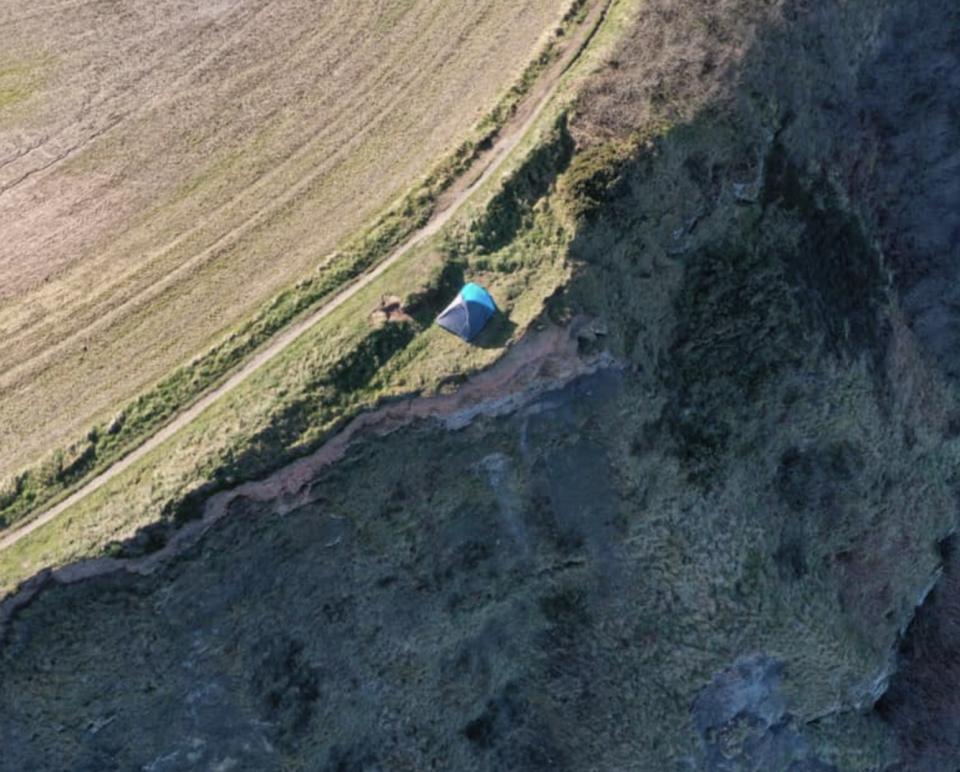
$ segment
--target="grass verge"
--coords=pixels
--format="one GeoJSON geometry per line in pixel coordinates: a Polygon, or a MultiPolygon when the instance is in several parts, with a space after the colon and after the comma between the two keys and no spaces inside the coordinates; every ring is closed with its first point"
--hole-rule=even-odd
{"type": "Polygon", "coordinates": [[[23,522],[41,508],[55,504],[87,480],[111,466],[208,391],[222,383],[238,367],[282,329],[320,305],[345,286],[383,260],[428,222],[435,210],[439,196],[472,165],[491,144],[544,71],[562,54],[564,42],[590,10],[586,0],[574,0],[562,23],[539,54],[467,140],[397,204],[381,216],[371,227],[348,242],[342,249],[326,259],[316,272],[285,290],[211,349],[183,366],[118,412],[113,420],[92,426],[81,439],[54,451],[41,462],[13,476],[0,487],[0,530],[23,522]]]}
{"type": "Polygon", "coordinates": [[[551,208],[550,196],[571,157],[571,142],[561,108],[536,138],[529,138],[503,179],[489,181],[477,194],[483,205],[465,212],[438,235],[410,251],[404,258],[204,413],[198,419],[103,488],[92,493],[52,523],[0,553],[0,595],[11,591],[19,581],[43,568],[98,554],[132,556],[160,548],[174,529],[200,512],[204,501],[212,492],[260,477],[319,446],[357,413],[400,395],[435,393],[490,365],[542,313],[546,301],[567,278],[566,249],[572,234],[563,212],[551,208]],[[502,311],[470,347],[433,325],[433,318],[466,277],[488,285],[502,311]],[[402,297],[409,319],[377,326],[373,315],[385,294],[402,297]]]}

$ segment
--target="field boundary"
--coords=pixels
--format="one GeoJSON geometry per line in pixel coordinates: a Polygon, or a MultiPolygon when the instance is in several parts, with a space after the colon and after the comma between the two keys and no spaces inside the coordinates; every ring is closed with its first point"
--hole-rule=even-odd
{"type": "Polygon", "coordinates": [[[576,60],[575,50],[592,7],[586,0],[573,0],[563,18],[563,27],[552,34],[512,87],[506,90],[492,111],[472,129],[469,137],[373,219],[372,224],[345,238],[338,248],[324,256],[315,270],[286,287],[224,335],[221,340],[126,403],[111,419],[101,420],[74,441],[60,445],[0,483],[0,532],[27,521],[43,507],[54,505],[96,474],[125,456],[210,390],[217,388],[278,333],[332,299],[344,287],[385,258],[445,209],[471,181],[471,174],[480,174],[496,155],[498,138],[510,132],[510,126],[522,122],[541,75],[557,62],[576,60]]]}
{"type": "MultiPolygon", "coordinates": [[[[498,125],[490,130],[497,140],[466,160],[467,170],[479,166],[483,171],[463,189],[457,189],[455,177],[442,187],[455,194],[436,208],[421,227],[379,261],[374,257],[359,276],[331,296],[310,314],[282,327],[238,369],[221,377],[220,382],[185,409],[173,413],[173,418],[98,474],[73,489],[62,490],[44,503],[57,502],[49,509],[36,515],[14,530],[0,537],[0,550],[6,549],[53,520],[67,509],[123,472],[189,424],[211,405],[246,380],[315,325],[379,277],[411,250],[439,232],[475,192],[494,176],[524,137],[531,131],[554,95],[564,75],[582,54],[603,22],[614,0],[576,0],[567,16],[578,25],[562,54],[544,64],[541,57],[530,66],[539,72],[537,76],[529,80],[529,69],[521,80],[522,93],[516,93],[517,85],[512,91],[514,106],[498,125]],[[527,109],[518,109],[517,104],[530,93],[535,103],[527,109]],[[547,87],[533,91],[533,83],[544,83],[544,73],[547,87]]],[[[462,148],[454,154],[454,166],[464,152],[462,148]]],[[[464,179],[462,170],[457,177],[464,179]]]]}

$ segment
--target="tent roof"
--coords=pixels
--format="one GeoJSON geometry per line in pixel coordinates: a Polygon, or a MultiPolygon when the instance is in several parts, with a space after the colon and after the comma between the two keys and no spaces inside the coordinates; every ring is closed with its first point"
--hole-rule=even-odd
{"type": "Polygon", "coordinates": [[[467,283],[453,301],[437,318],[437,323],[442,327],[468,341],[472,339],[485,325],[489,319],[496,311],[496,306],[491,296],[484,288],[472,283],[467,283]]]}
{"type": "Polygon", "coordinates": [[[483,304],[492,311],[496,310],[495,304],[491,296],[487,290],[480,286],[474,283],[468,283],[460,290],[460,296],[467,302],[475,302],[483,304]]]}

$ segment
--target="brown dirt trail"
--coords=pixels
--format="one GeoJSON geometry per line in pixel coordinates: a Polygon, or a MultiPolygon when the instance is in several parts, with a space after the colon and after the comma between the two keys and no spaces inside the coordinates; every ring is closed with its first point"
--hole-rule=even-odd
{"type": "Polygon", "coordinates": [[[374,0],[284,0],[173,0],[160,6],[141,0],[121,4],[86,1],[67,12],[27,18],[17,0],[0,0],[0,66],[0,232],[0,372],[0,478],[37,462],[50,448],[65,446],[182,364],[208,349],[276,294],[314,269],[348,237],[389,207],[437,161],[459,145],[546,40],[571,0],[480,0],[467,6],[447,0],[420,0],[397,7],[374,0]]]}

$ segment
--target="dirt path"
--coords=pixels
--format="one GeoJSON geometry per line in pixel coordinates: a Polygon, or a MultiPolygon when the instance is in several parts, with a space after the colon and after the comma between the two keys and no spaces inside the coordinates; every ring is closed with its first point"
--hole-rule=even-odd
{"type": "Polygon", "coordinates": [[[533,127],[553,96],[563,75],[578,58],[603,20],[612,0],[595,0],[587,17],[571,40],[566,52],[542,77],[539,85],[518,110],[514,120],[508,124],[490,150],[478,158],[473,168],[482,168],[483,172],[442,206],[428,223],[375,268],[341,291],[311,315],[285,329],[223,384],[203,397],[128,455],[91,480],[58,504],[18,529],[0,538],[0,550],[6,549],[53,520],[66,510],[91,493],[102,487],[189,424],[208,407],[235,388],[288,347],[307,331],[375,280],[414,248],[441,230],[473,193],[496,173],[510,154],[533,127]]]}

